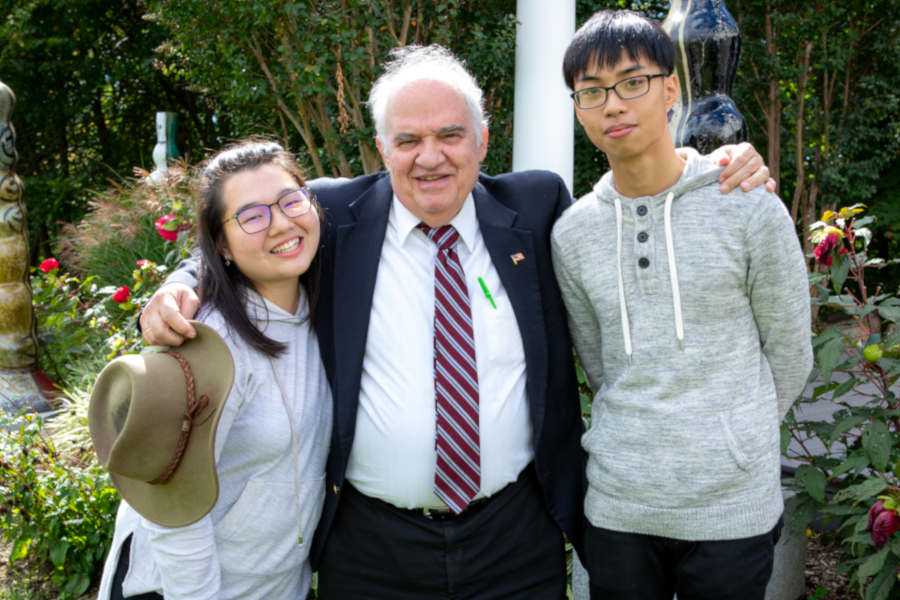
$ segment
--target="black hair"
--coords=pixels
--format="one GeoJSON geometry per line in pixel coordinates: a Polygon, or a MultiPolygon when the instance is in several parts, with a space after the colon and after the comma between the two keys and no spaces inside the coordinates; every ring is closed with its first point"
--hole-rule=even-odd
{"type": "MultiPolygon", "coordinates": [[[[223,184],[233,175],[271,164],[281,168],[301,187],[305,185],[304,176],[293,155],[276,143],[269,141],[245,140],[214,155],[203,165],[198,204],[198,224],[201,258],[200,289],[202,293],[202,306],[215,308],[222,314],[228,328],[255,349],[270,356],[277,357],[287,350],[287,346],[268,337],[256,326],[247,313],[247,292],[254,289],[252,282],[233,264],[226,266],[218,248],[224,237],[225,204],[222,197],[223,184]]],[[[309,312],[305,320],[312,320],[319,291],[320,260],[318,252],[307,270],[299,278],[306,288],[309,300],[309,312]]],[[[317,203],[312,206],[322,223],[323,214],[317,203]]]]}
{"type": "Polygon", "coordinates": [[[670,38],[658,23],[635,12],[627,10],[603,10],[596,13],[577,31],[564,56],[563,73],[567,86],[574,91],[576,78],[583,74],[592,67],[611,69],[621,61],[623,51],[633,60],[644,58],[656,64],[669,76],[674,72],[675,62],[675,48],[670,38]]]}

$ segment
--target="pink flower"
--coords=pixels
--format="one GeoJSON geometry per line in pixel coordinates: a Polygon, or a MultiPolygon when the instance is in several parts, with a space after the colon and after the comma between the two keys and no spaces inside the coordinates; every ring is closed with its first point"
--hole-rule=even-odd
{"type": "Polygon", "coordinates": [[[876,517],[884,510],[884,501],[879,499],[870,509],[868,519],[868,527],[863,531],[871,531],[876,517]]]}
{"type": "Polygon", "coordinates": [[[131,293],[127,286],[123,286],[118,289],[112,297],[113,301],[119,304],[126,302],[131,295],[131,293]]]}
{"type": "Polygon", "coordinates": [[[138,261],[137,260],[136,265],[137,267],[142,269],[143,268],[150,265],[152,263],[148,260],[146,259],[142,259],[138,261]]]}
{"type": "Polygon", "coordinates": [[[43,260],[39,267],[43,272],[48,274],[52,271],[59,269],[59,265],[58,261],[54,258],[50,258],[43,260]]]}
{"type": "Polygon", "coordinates": [[[817,262],[830,266],[832,261],[832,254],[837,247],[841,240],[837,233],[832,232],[824,236],[814,251],[814,255],[817,262]]]}
{"type": "Polygon", "coordinates": [[[900,519],[894,511],[890,510],[882,510],[875,518],[872,527],[871,536],[877,547],[881,547],[887,542],[887,538],[897,532],[900,527],[900,519]]]}

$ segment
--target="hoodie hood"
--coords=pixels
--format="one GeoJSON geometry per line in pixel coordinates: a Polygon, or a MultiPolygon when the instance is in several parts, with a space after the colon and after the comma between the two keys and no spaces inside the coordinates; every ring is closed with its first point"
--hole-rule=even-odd
{"type": "Polygon", "coordinates": [[[248,316],[255,321],[262,331],[270,324],[300,325],[306,320],[309,310],[306,292],[304,286],[299,284],[300,298],[297,313],[293,315],[263,297],[254,290],[248,290],[246,307],[248,316]]]}
{"type": "Polygon", "coordinates": [[[624,197],[616,192],[612,170],[607,173],[594,188],[597,200],[614,205],[616,214],[618,287],[621,325],[623,333],[625,350],[631,365],[633,351],[622,269],[623,219],[623,204],[640,204],[639,209],[648,210],[662,205],[664,209],[664,225],[667,257],[672,292],[675,334],[683,351],[684,347],[684,329],[681,300],[671,221],[672,208],[675,200],[684,194],[717,182],[723,168],[715,166],[692,149],[682,149],[687,159],[684,171],[675,186],[657,195],[633,199],[624,197]]]}
{"type": "Polygon", "coordinates": [[[725,167],[718,167],[691,148],[679,148],[679,155],[686,159],[686,166],[677,183],[671,188],[654,196],[646,196],[634,199],[625,197],[616,191],[612,171],[607,172],[594,187],[594,191],[598,200],[612,204],[617,197],[624,203],[640,202],[652,206],[663,204],[669,194],[673,194],[675,200],[684,194],[718,181],[719,174],[723,171],[725,167]]]}

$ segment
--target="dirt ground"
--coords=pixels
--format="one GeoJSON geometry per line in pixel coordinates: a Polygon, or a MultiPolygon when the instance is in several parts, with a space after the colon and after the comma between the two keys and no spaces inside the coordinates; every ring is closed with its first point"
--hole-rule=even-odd
{"type": "Polygon", "coordinates": [[[816,598],[815,593],[818,588],[823,588],[828,591],[827,595],[823,596],[822,600],[859,600],[859,596],[847,587],[849,577],[845,574],[837,574],[836,569],[841,560],[842,554],[821,545],[815,540],[810,538],[807,543],[806,570],[806,594],[816,598]]]}

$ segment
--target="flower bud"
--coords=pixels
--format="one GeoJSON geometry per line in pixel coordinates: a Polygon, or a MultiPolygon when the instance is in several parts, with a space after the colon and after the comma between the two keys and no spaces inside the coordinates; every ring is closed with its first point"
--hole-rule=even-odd
{"type": "Polygon", "coordinates": [[[864,350],[864,355],[867,361],[871,363],[876,362],[883,357],[883,349],[877,344],[873,344],[868,346],[864,350]]]}
{"type": "Polygon", "coordinates": [[[881,547],[887,542],[887,538],[897,532],[900,527],[900,519],[894,511],[882,510],[875,518],[872,527],[871,536],[877,547],[881,547]]]}

